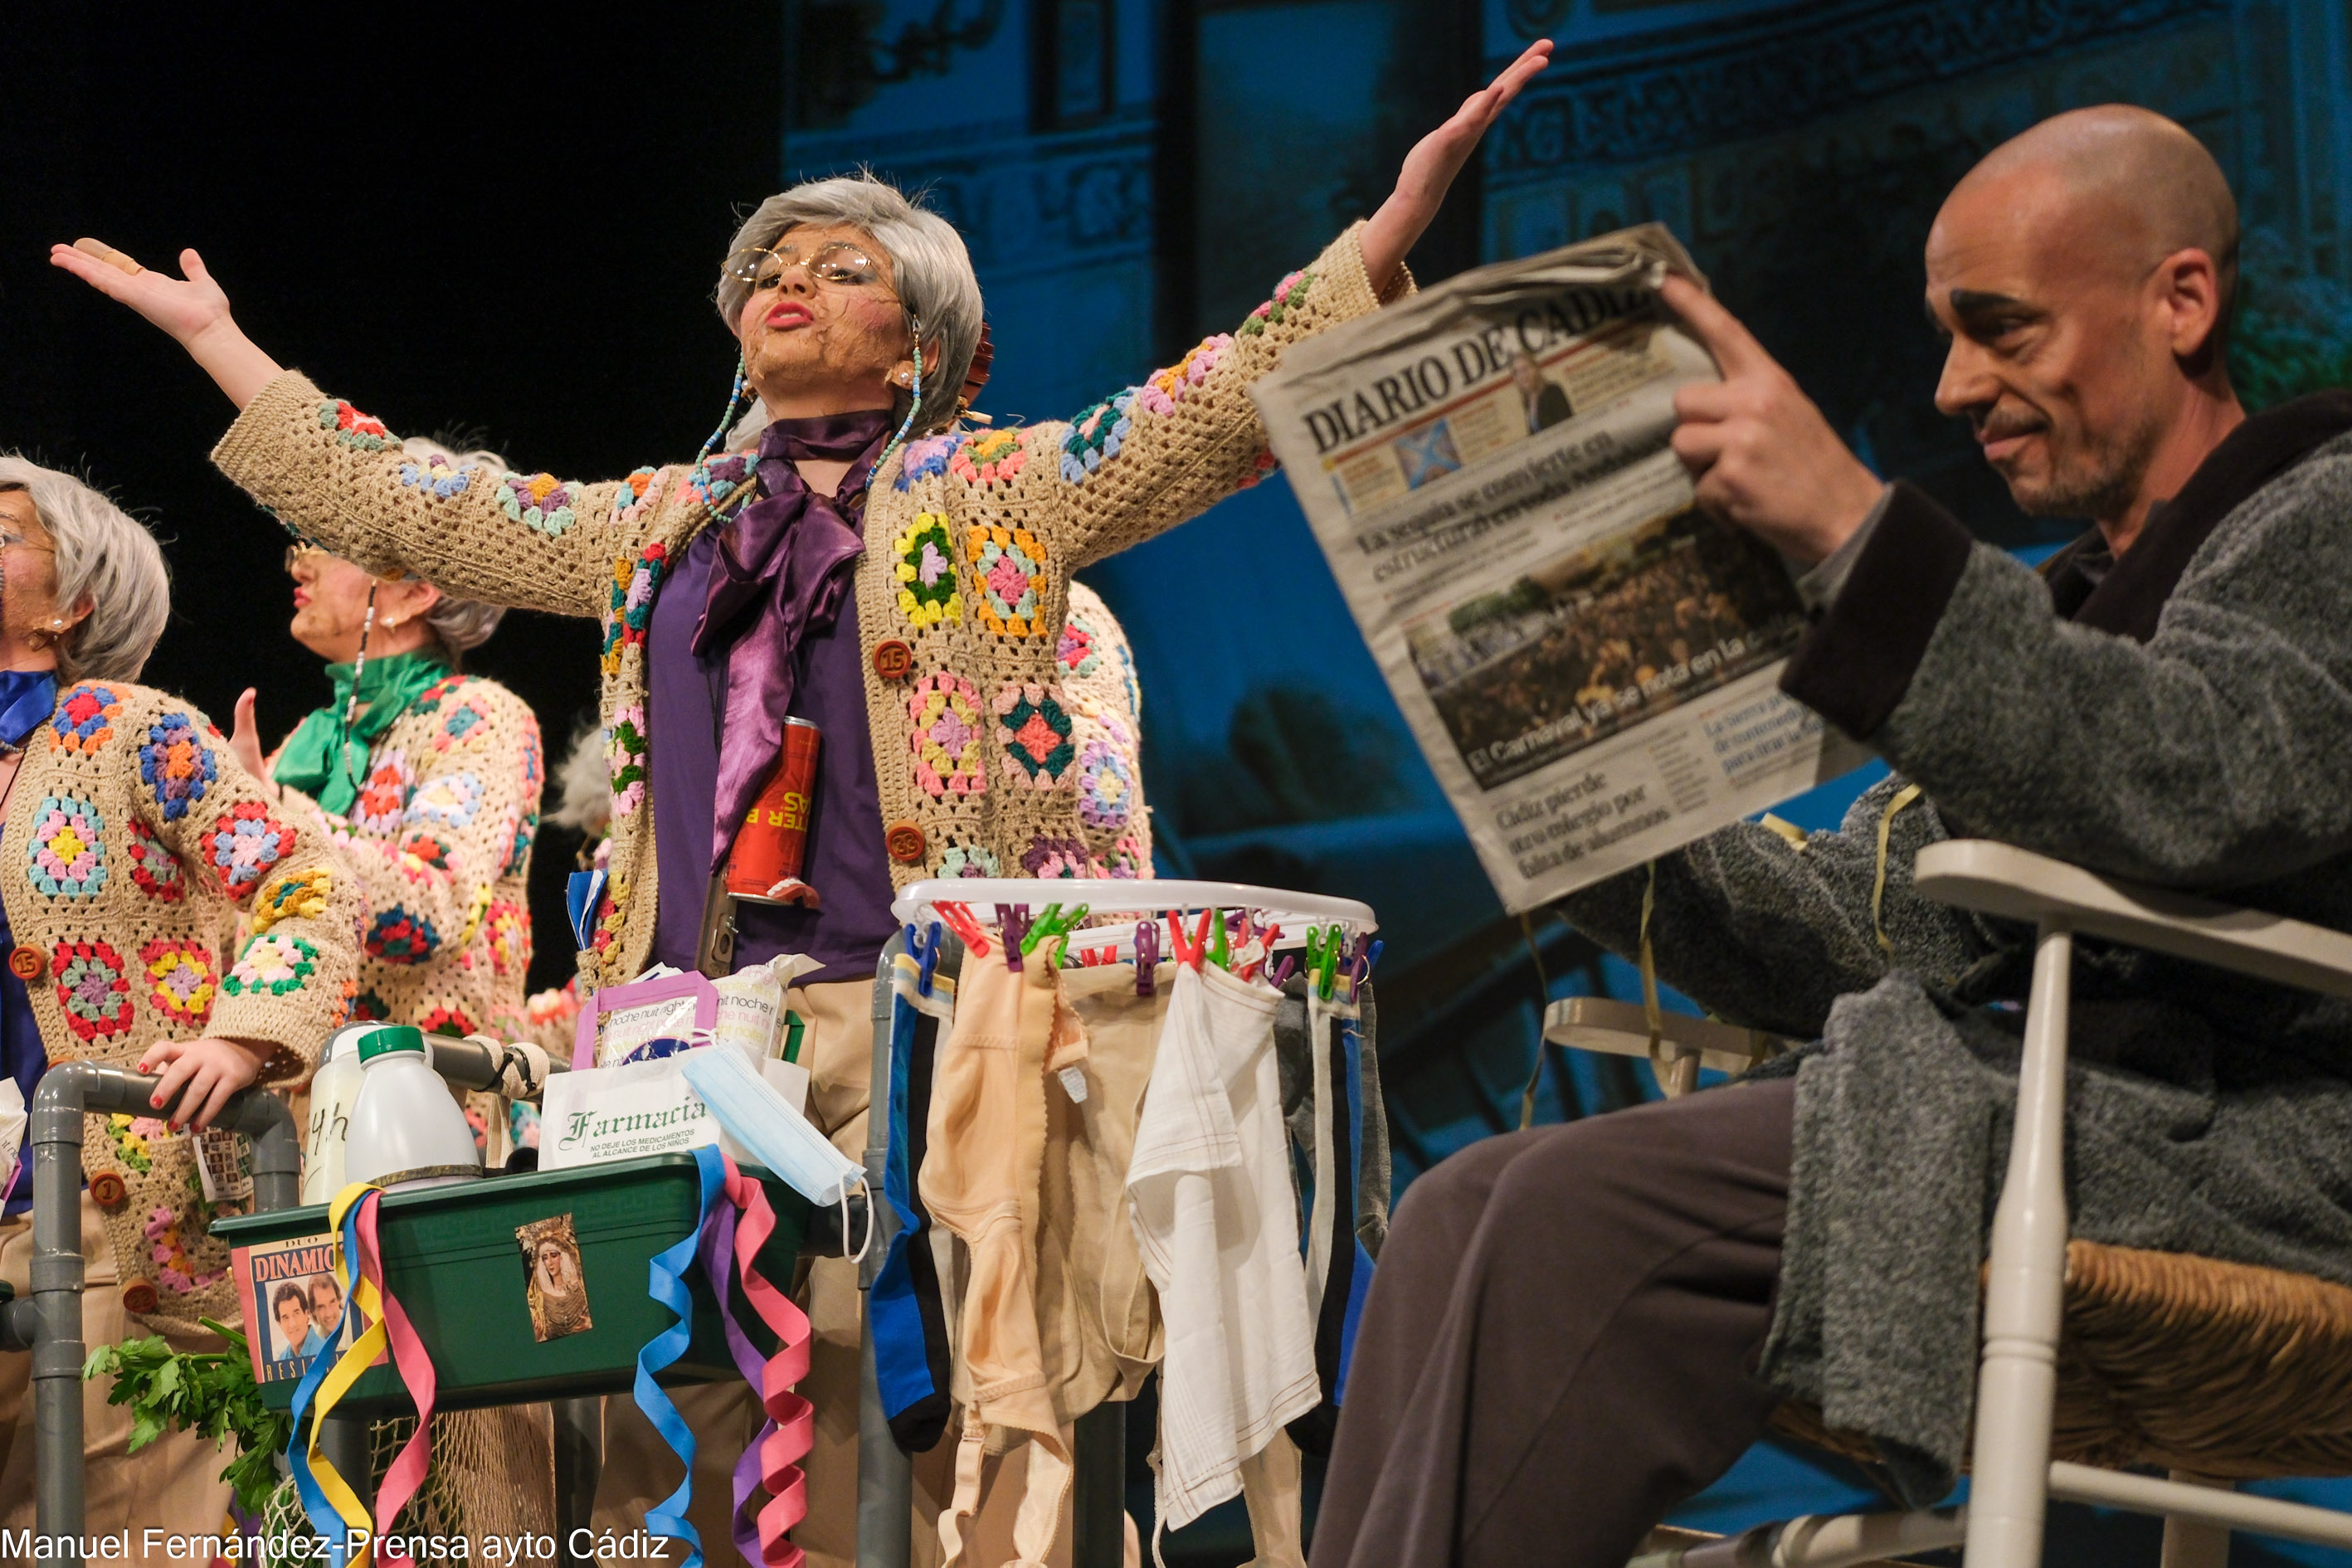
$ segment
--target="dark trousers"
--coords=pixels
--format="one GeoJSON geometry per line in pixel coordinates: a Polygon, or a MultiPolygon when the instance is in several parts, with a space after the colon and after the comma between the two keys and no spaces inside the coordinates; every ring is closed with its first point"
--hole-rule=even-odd
{"type": "Polygon", "coordinates": [[[1622,1568],[1664,1511],[1719,1477],[1763,1431],[1777,1397],[1751,1374],[1769,1323],[1787,1206],[1794,1083],[1738,1085],[1555,1127],[1488,1139],[1447,1160],[1412,1184],[1393,1221],[1365,1309],[1311,1547],[1312,1568],[1524,1568],[1530,1564],[1622,1568]]]}

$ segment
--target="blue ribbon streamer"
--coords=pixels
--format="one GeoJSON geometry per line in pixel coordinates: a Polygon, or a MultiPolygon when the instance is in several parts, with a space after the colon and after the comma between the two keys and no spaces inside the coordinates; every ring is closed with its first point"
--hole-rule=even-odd
{"type": "Polygon", "coordinates": [[[694,1150],[698,1177],[698,1205],[694,1225],[680,1240],[650,1260],[648,1294],[677,1315],[677,1322],[650,1339],[639,1353],[634,1388],[635,1402],[662,1437],[685,1463],[686,1477],[670,1495],[646,1511],[643,1527],[651,1534],[677,1537],[688,1542],[690,1550],[679,1568],[702,1568],[704,1558],[699,1533],[685,1516],[691,1499],[697,1441],[673,1403],[656,1383],[654,1374],[677,1362],[692,1341],[693,1300],[686,1275],[694,1267],[705,1221],[724,1184],[724,1165],[718,1147],[707,1144],[694,1150]]]}
{"type": "MultiPolygon", "coordinates": [[[[1356,1248],[1349,1300],[1344,1310],[1339,1361],[1330,1399],[1335,1407],[1343,1405],[1357,1332],[1376,1265],[1355,1234],[1356,1215],[1337,1216],[1356,1248]]],[[[1358,1180],[1354,1186],[1360,1195],[1365,1167],[1363,1155],[1364,1117],[1362,1067],[1362,1026],[1359,1018],[1340,1018],[1339,1039],[1345,1068],[1350,1151],[1357,1163],[1358,1180]]]]}
{"type": "Polygon", "coordinates": [[[919,1222],[912,1205],[913,1183],[909,1169],[909,1072],[919,1019],[919,1012],[894,984],[888,1107],[888,1150],[883,1194],[896,1215],[897,1226],[869,1295],[868,1310],[873,1332],[878,1392],[886,1417],[894,1416],[936,1393],[908,1256],[919,1222]]]}
{"type": "Polygon", "coordinates": [[[304,1419],[318,1391],[338,1358],[330,1352],[340,1343],[351,1315],[359,1276],[358,1222],[360,1212],[369,1199],[362,1199],[346,1211],[342,1226],[342,1252],[347,1276],[341,1314],[326,1347],[314,1356],[297,1386],[291,1405],[291,1436],[286,1456],[299,1500],[314,1531],[327,1540],[331,1568],[345,1568],[348,1524],[322,1492],[310,1460],[304,1419]]]}

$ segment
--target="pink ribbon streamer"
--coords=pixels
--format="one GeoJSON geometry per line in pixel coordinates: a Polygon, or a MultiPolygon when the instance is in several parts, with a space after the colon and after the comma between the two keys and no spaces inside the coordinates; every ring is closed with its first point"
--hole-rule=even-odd
{"type": "Polygon", "coordinates": [[[732,1351],[748,1379],[756,1365],[761,1402],[767,1419],[735,1468],[732,1533],[740,1552],[768,1568],[802,1568],[805,1554],[788,1539],[788,1531],[807,1516],[806,1480],[799,1466],[814,1444],[814,1405],[793,1387],[809,1373],[811,1328],[805,1314],[756,1268],[755,1258],[775,1228],[775,1217],[759,1181],[743,1175],[731,1160],[725,1160],[726,1196],[740,1221],[722,1208],[719,1249],[731,1244],[743,1294],[778,1341],[778,1349],[762,1365],[730,1314],[724,1268],[710,1270],[732,1351]],[[770,1500],[753,1515],[749,1503],[755,1485],[766,1489],[770,1500]]]}
{"type": "MultiPolygon", "coordinates": [[[[361,1268],[378,1291],[394,1362],[417,1411],[416,1431],[395,1457],[377,1497],[375,1519],[379,1537],[387,1536],[403,1509],[420,1489],[429,1469],[431,1448],[430,1427],[438,1382],[429,1353],[384,1280],[378,1240],[379,1195],[371,1192],[362,1201],[358,1218],[361,1268]]],[[[383,1550],[376,1554],[385,1568],[416,1568],[413,1559],[404,1553],[383,1550]]]]}

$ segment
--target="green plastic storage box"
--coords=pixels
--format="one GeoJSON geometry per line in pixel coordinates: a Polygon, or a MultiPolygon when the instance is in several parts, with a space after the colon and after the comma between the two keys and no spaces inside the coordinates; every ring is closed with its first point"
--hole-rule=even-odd
{"type": "MultiPolygon", "coordinates": [[[[691,1154],[672,1153],[547,1173],[514,1174],[383,1196],[378,1226],[388,1286],[430,1352],[437,1374],[436,1409],[459,1409],[626,1392],[634,1386],[638,1352],[676,1317],[648,1294],[650,1260],[691,1232],[698,1208],[698,1175],[691,1154]],[[572,1217],[593,1327],[541,1343],[533,1337],[518,1226],[567,1214],[572,1217]]],[[[695,1309],[690,1347],[657,1378],[664,1385],[737,1379],[714,1297],[697,1269],[689,1274],[695,1309]]],[[[790,1290],[811,1207],[798,1193],[754,1166],[743,1169],[761,1179],[778,1224],[758,1259],[763,1276],[790,1290]]],[[[215,1219],[211,1233],[234,1247],[325,1235],[325,1205],[215,1219]]],[[[396,1371],[388,1361],[363,1373],[336,1409],[376,1419],[415,1412],[396,1371]]],[[[764,1356],[774,1341],[737,1293],[735,1316],[764,1356]]],[[[289,1409],[298,1378],[262,1384],[266,1404],[289,1409]]]]}

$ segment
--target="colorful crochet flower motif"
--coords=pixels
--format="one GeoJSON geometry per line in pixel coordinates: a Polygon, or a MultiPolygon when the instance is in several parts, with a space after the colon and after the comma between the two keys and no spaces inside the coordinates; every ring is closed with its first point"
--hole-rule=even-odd
{"type": "Polygon", "coordinates": [[[950,847],[942,858],[941,875],[950,878],[996,878],[1002,874],[1001,862],[993,854],[980,847],[958,845],[950,847]]]}
{"type": "Polygon", "coordinates": [[[707,509],[715,510],[740,489],[745,489],[753,467],[752,454],[734,453],[709,459],[688,475],[684,488],[707,509]]]}
{"type": "Polygon", "coordinates": [[[306,941],[280,931],[255,935],[247,942],[236,964],[221,984],[222,991],[233,997],[244,995],[283,995],[300,989],[316,968],[319,958],[318,949],[306,941]]]}
{"type": "Polygon", "coordinates": [[[94,897],[105,885],[108,872],[103,837],[104,822],[92,802],[70,794],[63,796],[44,796],[34,816],[28,876],[32,885],[48,898],[94,897]]]}
{"type": "Polygon", "coordinates": [[[352,995],[348,1009],[349,1022],[381,1022],[389,1019],[390,1007],[382,996],[371,989],[352,995]]]}
{"type": "Polygon", "coordinates": [[[961,437],[954,433],[924,437],[908,442],[904,448],[901,470],[894,483],[895,489],[903,493],[919,480],[938,475],[947,470],[951,457],[961,443],[961,437]]]}
{"type": "MultiPolygon", "coordinates": [[[[477,886],[470,900],[458,940],[460,949],[470,949],[491,905],[491,886],[486,883],[477,886]]],[[[460,963],[466,967],[471,967],[471,953],[461,954],[460,963]]]]}
{"type": "Polygon", "coordinates": [[[484,798],[484,787],[479,777],[470,771],[438,774],[425,781],[412,796],[404,816],[408,825],[429,823],[450,828],[461,828],[471,823],[484,798]]]}
{"type": "Polygon", "coordinates": [[[548,472],[530,475],[509,472],[501,477],[497,500],[500,510],[511,519],[551,537],[560,537],[578,521],[574,508],[575,491],[548,472]]]}
{"type": "Polygon", "coordinates": [[[609,677],[618,671],[623,650],[644,642],[655,595],[667,571],[667,549],[661,542],[653,542],[635,554],[616,557],[607,611],[604,616],[605,637],[602,657],[604,673],[609,677]]]}
{"type": "Polygon", "coordinates": [[[155,1118],[134,1118],[126,1114],[113,1113],[108,1119],[107,1131],[119,1163],[136,1173],[146,1173],[152,1170],[152,1154],[149,1138],[168,1133],[167,1124],[155,1118]]]}
{"type": "Polygon", "coordinates": [[[1246,336],[1262,335],[1269,324],[1280,324],[1289,310],[1302,305],[1310,290],[1314,277],[1311,269],[1289,273],[1276,287],[1271,297],[1254,310],[1239,328],[1240,334],[1246,336]]]}
{"type": "Polygon", "coordinates": [[[451,871],[456,864],[455,854],[446,841],[429,832],[415,830],[404,834],[391,852],[397,867],[404,878],[411,882],[425,882],[436,874],[451,871]]]}
{"type": "Polygon", "coordinates": [[[321,919],[329,910],[333,875],[324,867],[315,867],[303,872],[281,876],[263,889],[251,908],[250,927],[256,933],[265,931],[283,919],[321,919]]]}
{"type": "Polygon", "coordinates": [[[419,1030],[425,1035],[461,1039],[477,1032],[474,1023],[461,1009],[446,1006],[432,1008],[418,1022],[419,1030]]]}
{"type": "Polygon", "coordinates": [[[1084,845],[1076,839],[1042,836],[1034,837],[1021,858],[1022,867],[1031,877],[1073,879],[1085,877],[1088,872],[1088,859],[1084,845]]]}
{"type": "Polygon", "coordinates": [[[185,815],[192,804],[202,799],[217,776],[215,757],[187,714],[169,713],[149,727],[147,742],[140,749],[141,778],[152,794],[166,820],[177,820],[185,815]]]}
{"type": "Polygon", "coordinates": [[[398,831],[406,820],[407,809],[415,781],[415,771],[400,750],[392,750],[380,754],[357,795],[349,818],[356,828],[377,837],[388,837],[398,831]]]}
{"type": "Polygon", "coordinates": [[[135,816],[127,820],[128,841],[126,850],[131,881],[143,894],[166,903],[177,901],[185,892],[179,861],[157,840],[152,828],[135,816]]]}
{"type": "Polygon", "coordinates": [[[606,733],[606,752],[611,787],[613,815],[615,820],[628,816],[643,802],[646,792],[648,747],[645,733],[646,715],[642,706],[631,705],[619,710],[606,733]]]}
{"type": "Polygon", "coordinates": [[[638,468],[620,483],[614,499],[613,519],[615,523],[628,524],[644,513],[658,498],[667,469],[653,468],[638,468]]]}
{"type": "Polygon", "coordinates": [[[908,622],[919,629],[944,623],[960,624],[963,613],[948,519],[939,512],[920,512],[908,531],[894,537],[892,544],[898,582],[898,604],[908,622]]]}
{"type": "Polygon", "coordinates": [[[986,773],[982,739],[985,729],[978,690],[968,681],[950,673],[941,672],[921,677],[909,691],[908,710],[912,727],[909,739],[916,784],[935,799],[949,795],[975,796],[985,792],[986,773]]]}
{"type": "Polygon", "coordinates": [[[1137,403],[1148,412],[1165,417],[1194,390],[1203,383],[1234,342],[1231,334],[1218,334],[1204,340],[1175,364],[1157,372],[1137,389],[1137,403]]]}
{"type": "Polygon", "coordinates": [[[103,942],[78,941],[57,945],[52,958],[58,999],[69,1029],[85,1043],[127,1032],[131,1027],[133,1008],[131,987],[122,961],[115,950],[103,942]]]}
{"type": "Polygon", "coordinates": [[[1011,777],[1034,788],[1045,789],[1057,784],[1074,759],[1076,751],[1072,740],[1073,721],[1058,700],[1037,683],[1011,683],[999,693],[992,705],[997,717],[999,741],[1020,770],[1011,777]]]}
{"type": "Polygon", "coordinates": [[[479,699],[467,698],[449,710],[440,729],[434,737],[436,751],[446,752],[452,746],[460,745],[486,731],[483,727],[489,723],[489,714],[479,699]]]}
{"type": "Polygon", "coordinates": [[[213,959],[204,944],[190,941],[150,941],[141,951],[149,1005],[170,1028],[201,1028],[209,1019],[216,982],[213,959]]]}
{"type": "Polygon", "coordinates": [[[428,917],[412,914],[398,904],[376,912],[363,938],[363,947],[370,955],[390,964],[405,965],[420,963],[430,957],[440,946],[439,935],[428,917]]]}
{"type": "Polygon", "coordinates": [[[241,802],[219,817],[205,842],[207,858],[230,897],[240,903],[248,898],[277,862],[294,850],[297,841],[296,831],[270,816],[260,802],[241,802]]]}
{"type": "Polygon", "coordinates": [[[529,1024],[535,1027],[571,1021],[576,1018],[581,1009],[576,988],[576,980],[568,980],[564,987],[551,988],[530,994],[526,1000],[526,1015],[529,1024]]]}
{"type": "Polygon", "coordinates": [[[462,689],[470,679],[462,674],[452,672],[436,680],[424,689],[412,702],[409,711],[420,715],[429,715],[438,711],[442,703],[447,697],[462,689]]]}
{"type": "Polygon", "coordinates": [[[1100,665],[1101,656],[1097,647],[1098,634],[1079,616],[1072,614],[1066,621],[1057,644],[1057,658],[1073,675],[1082,678],[1091,675],[1100,665]]]}
{"type": "Polygon", "coordinates": [[[954,476],[969,484],[1010,483],[1028,463],[1026,430],[1009,428],[975,433],[963,438],[950,456],[949,469],[954,476]]]}
{"type": "Polygon", "coordinates": [[[381,421],[360,412],[347,402],[334,400],[320,404],[317,413],[320,429],[334,431],[337,443],[356,450],[372,453],[381,451],[397,443],[381,421]]]}
{"type": "Polygon", "coordinates": [[[539,812],[522,813],[519,805],[510,805],[508,810],[507,849],[501,863],[500,876],[516,876],[524,871],[531,847],[535,829],[541,819],[539,812]]]}
{"type": "Polygon", "coordinates": [[[1140,697],[1134,658],[1131,648],[1122,643],[1117,648],[1120,669],[1119,673],[1126,700],[1126,710],[1131,715],[1139,715],[1140,697]]]}
{"type": "Polygon", "coordinates": [[[403,462],[400,468],[400,481],[405,487],[420,489],[436,499],[446,500],[465,491],[478,469],[457,467],[445,454],[434,453],[418,461],[403,462]]]}
{"type": "Polygon", "coordinates": [[[1117,879],[1134,879],[1147,875],[1149,870],[1148,859],[1139,839],[1132,836],[1126,836],[1117,840],[1110,854],[1096,862],[1097,875],[1117,879]]]}
{"type": "Polygon", "coordinates": [[[989,630],[1003,637],[1042,635],[1048,629],[1038,612],[1047,586],[1044,564],[1046,552],[1032,533],[1025,529],[983,524],[971,527],[966,536],[966,560],[973,581],[980,589],[977,604],[978,616],[989,630]]]}
{"type": "Polygon", "coordinates": [[[168,1289],[183,1294],[203,1289],[226,1277],[225,1268],[204,1270],[189,1258],[180,1233],[184,1218],[169,1207],[159,1206],[152,1211],[142,1233],[152,1244],[151,1256],[158,1267],[158,1280],[168,1289]]]}
{"type": "Polygon", "coordinates": [[[86,683],[74,687],[63,696],[50,720],[53,749],[86,755],[93,753],[112,736],[111,721],[120,714],[121,703],[110,688],[100,684],[86,683]]]}
{"type": "Polygon", "coordinates": [[[1078,805],[1081,819],[1090,827],[1109,831],[1124,828],[1131,816],[1135,789],[1132,769],[1124,756],[1108,741],[1092,740],[1082,748],[1079,758],[1078,805]]]}
{"type": "Polygon", "coordinates": [[[1238,489],[1253,488],[1278,468],[1278,461],[1270,449],[1261,449],[1255,455],[1252,469],[1240,479],[1238,489]]]}
{"type": "Polygon", "coordinates": [[[628,879],[615,876],[610,879],[591,944],[592,949],[602,960],[616,943],[625,921],[630,885],[628,879]]]}
{"type": "Polygon", "coordinates": [[[1060,472],[1065,480],[1077,484],[1096,471],[1104,461],[1118,455],[1132,428],[1131,411],[1137,394],[1131,387],[1082,412],[1072,424],[1063,444],[1060,472]]]}
{"type": "Polygon", "coordinates": [[[524,974],[530,962],[530,932],[528,910],[511,900],[495,900],[488,907],[484,922],[493,972],[501,976],[524,974]]]}
{"type": "Polygon", "coordinates": [[[536,714],[527,708],[523,711],[523,731],[520,763],[521,779],[526,787],[539,785],[543,780],[544,773],[541,732],[536,714]]]}

